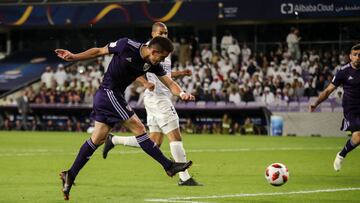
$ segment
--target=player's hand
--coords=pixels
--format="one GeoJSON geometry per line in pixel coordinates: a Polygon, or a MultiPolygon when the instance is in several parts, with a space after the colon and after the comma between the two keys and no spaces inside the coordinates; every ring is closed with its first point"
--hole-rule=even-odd
{"type": "Polygon", "coordinates": [[[155,85],[153,83],[149,82],[145,83],[144,86],[145,88],[151,90],[149,91],[153,91],[155,87],[155,85]]]}
{"type": "Polygon", "coordinates": [[[183,93],[179,93],[181,94],[179,95],[182,100],[187,101],[194,101],[195,99],[196,98],[192,95],[188,93],[184,92],[181,92],[183,93]]]}
{"type": "Polygon", "coordinates": [[[55,52],[59,58],[60,58],[66,61],[73,61],[75,60],[74,55],[74,54],[67,50],[61,49],[56,49],[55,52]]]}
{"type": "Polygon", "coordinates": [[[314,104],[310,104],[308,110],[309,108],[309,112],[314,112],[316,108],[316,105],[314,104]]]}
{"type": "Polygon", "coordinates": [[[183,75],[186,76],[191,76],[192,75],[192,71],[190,69],[187,69],[183,70],[183,75]]]}

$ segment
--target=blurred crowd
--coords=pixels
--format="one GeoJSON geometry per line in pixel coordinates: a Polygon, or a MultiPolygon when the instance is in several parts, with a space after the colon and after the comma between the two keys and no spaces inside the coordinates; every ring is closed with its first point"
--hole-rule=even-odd
{"type": "MultiPolygon", "coordinates": [[[[219,49],[214,50],[207,44],[199,45],[196,37],[192,36],[188,39],[181,38],[179,42],[173,37],[174,51],[171,56],[174,70],[190,69],[193,73],[192,77],[185,77],[177,80],[185,90],[195,95],[198,101],[210,101],[214,102],[223,101],[239,104],[243,102],[262,102],[266,104],[284,101],[297,101],[301,98],[316,96],[330,83],[333,76],[340,67],[348,62],[348,57],[344,51],[334,50],[318,50],[312,49],[300,50],[299,42],[301,38],[299,30],[292,27],[284,43],[278,45],[277,49],[266,52],[255,52],[248,47],[246,43],[239,44],[236,38],[228,32],[222,37],[219,49]]],[[[93,95],[100,83],[102,76],[110,58],[100,58],[88,64],[79,63],[65,67],[61,63],[57,68],[47,67],[41,78],[41,86],[36,90],[29,88],[27,93],[30,103],[45,104],[51,103],[74,104],[91,104],[93,95]]],[[[126,100],[142,102],[143,88],[134,82],[125,92],[126,100]]]]}
{"type": "Polygon", "coordinates": [[[320,50],[310,49],[301,51],[299,45],[299,30],[293,28],[287,38],[287,43],[279,44],[276,50],[269,51],[268,53],[258,52],[253,52],[244,42],[241,46],[237,41],[230,33],[222,38],[220,51],[210,49],[206,45],[201,49],[196,49],[193,59],[188,60],[191,54],[189,52],[187,58],[182,58],[182,49],[188,50],[192,47],[190,43],[186,45],[175,45],[180,48],[173,53],[174,63],[174,70],[188,69],[192,70],[194,74],[191,78],[186,77],[177,81],[189,92],[193,93],[196,97],[198,101],[224,101],[236,103],[256,101],[261,102],[266,104],[284,101],[288,102],[293,101],[299,101],[300,98],[317,96],[331,81],[333,76],[339,68],[347,63],[348,57],[343,51],[333,50],[320,50]]]}
{"type": "MultiPolygon", "coordinates": [[[[299,101],[316,96],[331,82],[333,76],[339,68],[349,62],[348,55],[342,50],[300,49],[300,31],[292,27],[284,42],[279,44],[276,49],[265,52],[257,52],[253,50],[245,43],[239,43],[236,38],[232,36],[230,32],[226,31],[217,49],[207,44],[199,45],[197,36],[192,36],[188,38],[173,39],[174,51],[171,55],[173,70],[191,69],[194,74],[190,77],[184,77],[176,80],[186,91],[195,95],[197,101],[214,102],[230,102],[240,105],[246,102],[260,102],[266,104],[275,104],[283,102],[299,101]]],[[[28,103],[43,104],[60,104],[69,105],[84,104],[91,105],[95,91],[100,85],[104,71],[111,59],[111,55],[96,60],[66,65],[60,64],[56,67],[47,67],[45,72],[41,76],[41,84],[35,88],[32,86],[25,89],[24,94],[28,103]]],[[[125,90],[125,99],[131,102],[136,102],[141,106],[144,88],[137,83],[133,83],[125,90]]],[[[218,132],[220,128],[213,126],[203,126],[192,129],[197,132],[210,131],[218,132]]],[[[0,104],[17,104],[16,100],[12,98],[2,98],[0,104]]],[[[334,95],[341,104],[341,89],[334,95]]],[[[240,132],[240,126],[233,125],[233,132],[240,132]]]]}

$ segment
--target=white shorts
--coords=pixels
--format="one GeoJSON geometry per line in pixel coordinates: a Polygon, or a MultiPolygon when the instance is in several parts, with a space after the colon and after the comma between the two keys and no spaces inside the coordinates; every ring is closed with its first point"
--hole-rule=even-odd
{"type": "Polygon", "coordinates": [[[147,123],[150,132],[161,132],[165,134],[166,134],[175,129],[179,128],[179,118],[175,109],[169,97],[165,96],[157,96],[153,95],[155,96],[145,96],[144,101],[145,107],[147,114],[147,123]]]}

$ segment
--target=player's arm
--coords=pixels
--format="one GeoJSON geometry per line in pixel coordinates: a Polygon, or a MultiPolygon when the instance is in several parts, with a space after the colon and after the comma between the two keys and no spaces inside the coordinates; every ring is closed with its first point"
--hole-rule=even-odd
{"type": "Polygon", "coordinates": [[[182,100],[195,100],[195,98],[194,96],[190,94],[185,92],[179,85],[168,76],[166,75],[162,76],[158,76],[159,80],[169,88],[173,95],[179,96],[182,100]]]}
{"type": "Polygon", "coordinates": [[[138,82],[147,89],[150,89],[148,90],[153,91],[155,87],[156,86],[152,83],[148,81],[147,80],[144,75],[139,77],[135,80],[138,82]]]}
{"type": "Polygon", "coordinates": [[[171,73],[171,77],[173,78],[177,78],[186,76],[190,76],[192,75],[192,71],[189,69],[184,69],[186,70],[172,71],[171,73]]]}
{"type": "Polygon", "coordinates": [[[62,49],[56,49],[55,52],[59,58],[61,58],[66,61],[74,61],[85,60],[89,59],[94,58],[108,54],[109,54],[109,51],[107,46],[100,48],[92,48],[80,53],[75,54],[70,52],[70,51],[62,49]]]}
{"type": "Polygon", "coordinates": [[[318,97],[318,99],[314,102],[316,103],[310,104],[309,109],[310,112],[313,112],[319,104],[320,104],[327,99],[332,92],[338,87],[331,83],[330,83],[325,90],[322,91],[318,97]]]}

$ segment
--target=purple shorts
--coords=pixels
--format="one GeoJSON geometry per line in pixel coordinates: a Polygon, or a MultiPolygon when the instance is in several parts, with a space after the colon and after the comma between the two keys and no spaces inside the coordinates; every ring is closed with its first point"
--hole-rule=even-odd
{"type": "Polygon", "coordinates": [[[97,91],[94,97],[93,108],[93,112],[92,110],[91,116],[94,120],[99,122],[104,123],[112,127],[116,124],[122,121],[128,120],[132,116],[135,114],[134,112],[127,102],[125,101],[123,93],[121,93],[108,89],[100,87],[97,91]]]}
{"type": "Polygon", "coordinates": [[[341,130],[344,131],[352,131],[350,132],[360,131],[360,114],[356,112],[352,112],[354,113],[347,113],[344,118],[342,122],[342,125],[341,130]]]}

